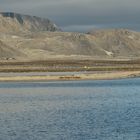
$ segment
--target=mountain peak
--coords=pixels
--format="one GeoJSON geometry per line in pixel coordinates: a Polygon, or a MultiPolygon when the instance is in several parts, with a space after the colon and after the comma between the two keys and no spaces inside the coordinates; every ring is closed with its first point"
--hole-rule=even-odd
{"type": "Polygon", "coordinates": [[[56,26],[53,22],[48,19],[37,17],[36,16],[24,15],[12,12],[0,12],[0,31],[3,32],[17,32],[34,31],[60,31],[60,28],[56,26]]]}

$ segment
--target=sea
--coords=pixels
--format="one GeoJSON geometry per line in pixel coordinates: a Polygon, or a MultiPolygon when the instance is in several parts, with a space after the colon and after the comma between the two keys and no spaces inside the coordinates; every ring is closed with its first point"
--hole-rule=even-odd
{"type": "Polygon", "coordinates": [[[110,80],[69,81],[27,82],[1,82],[0,85],[0,140],[140,140],[140,78],[128,78],[130,79],[110,80]]]}

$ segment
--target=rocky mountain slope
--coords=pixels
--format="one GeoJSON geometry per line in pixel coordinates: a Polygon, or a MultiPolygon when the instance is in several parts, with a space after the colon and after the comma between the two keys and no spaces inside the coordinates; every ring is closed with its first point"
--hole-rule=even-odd
{"type": "Polygon", "coordinates": [[[37,60],[60,59],[140,59],[140,33],[124,29],[95,30],[90,32],[86,34],[82,33],[78,33],[60,32],[58,27],[54,24],[47,20],[35,17],[29,16],[22,16],[18,14],[11,14],[13,13],[7,14],[1,13],[0,16],[0,60],[9,60],[13,59],[14,60],[37,60]]]}
{"type": "Polygon", "coordinates": [[[107,30],[103,30],[93,31],[88,34],[91,35],[92,35],[94,39],[94,40],[98,46],[100,46],[108,56],[117,57],[126,57],[131,58],[140,57],[140,33],[138,32],[133,31],[125,29],[109,29],[107,30]]]}
{"type": "Polygon", "coordinates": [[[0,13],[0,32],[9,33],[15,33],[24,32],[35,31],[33,32],[40,31],[59,31],[60,29],[52,22],[48,19],[44,19],[34,16],[23,15],[15,13],[7,12],[3,13],[0,13]]]}
{"type": "Polygon", "coordinates": [[[22,57],[20,56],[24,57],[24,54],[20,51],[14,47],[9,46],[5,44],[1,41],[0,42],[0,57],[1,59],[10,60],[10,59],[13,60],[15,59],[14,56],[18,57],[22,57]]]}

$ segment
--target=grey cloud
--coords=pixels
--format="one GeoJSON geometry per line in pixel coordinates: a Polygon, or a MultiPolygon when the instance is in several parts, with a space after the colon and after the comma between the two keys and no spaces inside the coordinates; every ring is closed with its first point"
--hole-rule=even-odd
{"type": "Polygon", "coordinates": [[[0,0],[0,10],[3,11],[11,11],[21,13],[34,15],[44,17],[48,17],[51,19],[59,25],[66,30],[71,30],[71,31],[75,30],[80,31],[78,30],[84,31],[92,27],[99,27],[101,26],[105,28],[113,27],[124,27],[131,28],[136,30],[140,29],[139,23],[140,25],[140,0],[0,0]]]}

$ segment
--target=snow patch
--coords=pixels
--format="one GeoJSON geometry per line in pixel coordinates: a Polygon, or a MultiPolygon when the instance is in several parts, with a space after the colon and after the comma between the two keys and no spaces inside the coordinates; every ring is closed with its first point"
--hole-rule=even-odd
{"type": "Polygon", "coordinates": [[[12,36],[13,40],[14,39],[20,38],[17,36],[12,36]]]}
{"type": "Polygon", "coordinates": [[[134,39],[134,35],[129,35],[128,38],[133,39],[134,39]]]}
{"type": "Polygon", "coordinates": [[[108,56],[111,56],[115,53],[108,51],[104,50],[105,52],[108,56]]]}

